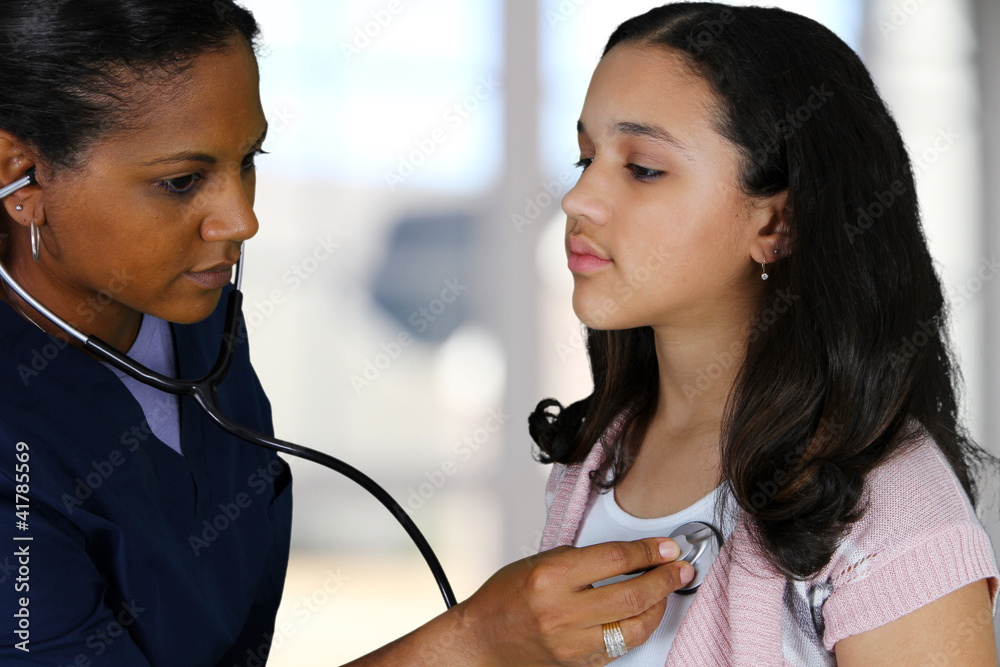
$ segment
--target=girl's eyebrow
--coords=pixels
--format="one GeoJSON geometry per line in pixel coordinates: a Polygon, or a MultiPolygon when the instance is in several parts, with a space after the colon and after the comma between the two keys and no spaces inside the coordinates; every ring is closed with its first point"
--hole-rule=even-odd
{"type": "MultiPolygon", "coordinates": [[[[692,158],[689,150],[667,130],[657,125],[645,123],[626,121],[614,123],[613,130],[616,133],[640,137],[667,144],[688,159],[692,158]]],[[[585,127],[581,120],[577,122],[577,130],[579,134],[586,134],[585,127]]]]}

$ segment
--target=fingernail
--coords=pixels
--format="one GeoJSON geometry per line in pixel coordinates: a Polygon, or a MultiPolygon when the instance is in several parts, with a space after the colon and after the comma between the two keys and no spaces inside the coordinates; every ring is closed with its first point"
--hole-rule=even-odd
{"type": "Polygon", "coordinates": [[[659,550],[662,557],[669,560],[675,560],[680,554],[680,550],[678,545],[672,540],[660,543],[659,550]]]}
{"type": "Polygon", "coordinates": [[[690,564],[684,563],[680,570],[679,576],[682,584],[686,586],[688,584],[694,579],[695,575],[695,570],[690,564]]]}

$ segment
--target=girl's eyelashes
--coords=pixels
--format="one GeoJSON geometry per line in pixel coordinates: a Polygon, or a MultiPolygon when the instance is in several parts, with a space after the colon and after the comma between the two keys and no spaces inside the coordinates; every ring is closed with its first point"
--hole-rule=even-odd
{"type": "Polygon", "coordinates": [[[644,167],[631,163],[625,166],[632,174],[635,179],[644,182],[651,182],[664,174],[665,172],[658,170],[644,167]]]}
{"type": "MultiPolygon", "coordinates": [[[[644,167],[633,163],[625,164],[625,167],[631,174],[634,179],[643,182],[651,182],[662,176],[665,172],[660,170],[644,167]]],[[[592,163],[594,158],[582,158],[573,166],[586,170],[592,163]]]]}

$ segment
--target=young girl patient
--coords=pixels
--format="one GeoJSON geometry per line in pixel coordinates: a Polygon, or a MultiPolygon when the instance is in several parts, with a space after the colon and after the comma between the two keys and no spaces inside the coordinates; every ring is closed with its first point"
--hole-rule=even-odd
{"type": "Polygon", "coordinates": [[[958,419],[955,369],[947,342],[946,304],[921,227],[912,170],[897,127],[859,58],[829,30],[807,18],[776,9],[694,3],[663,6],[626,22],[615,31],[594,74],[577,127],[583,173],[563,201],[574,310],[585,325],[595,391],[565,409],[555,400],[542,400],[529,422],[543,462],[553,462],[543,549],[667,535],[691,521],[709,523],[725,545],[696,563],[695,593],[670,595],[662,623],[643,647],[623,646],[632,618],[603,626],[608,657],[626,665],[997,665],[992,620],[999,580],[995,555],[970,501],[977,498],[974,473],[996,461],[970,440],[958,419]]]}

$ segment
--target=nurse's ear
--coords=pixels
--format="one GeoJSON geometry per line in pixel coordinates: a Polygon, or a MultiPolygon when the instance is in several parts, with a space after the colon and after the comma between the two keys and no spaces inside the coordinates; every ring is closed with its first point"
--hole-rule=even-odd
{"type": "MultiPolygon", "coordinates": [[[[36,173],[43,171],[36,152],[20,139],[5,130],[0,129],[0,187],[9,185],[23,178],[31,167],[36,166],[36,173]]],[[[15,223],[28,227],[33,221],[37,227],[44,223],[45,217],[44,195],[41,187],[36,184],[29,184],[3,200],[2,205],[7,214],[15,223]]]]}
{"type": "Polygon", "coordinates": [[[790,246],[791,230],[790,218],[791,212],[788,202],[788,194],[787,189],[772,196],[755,200],[753,207],[749,255],[756,264],[771,264],[789,255],[792,250],[790,246]]]}

